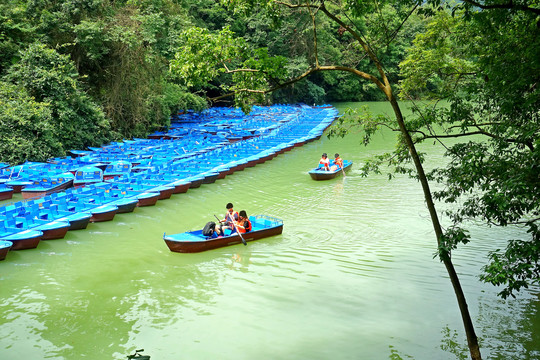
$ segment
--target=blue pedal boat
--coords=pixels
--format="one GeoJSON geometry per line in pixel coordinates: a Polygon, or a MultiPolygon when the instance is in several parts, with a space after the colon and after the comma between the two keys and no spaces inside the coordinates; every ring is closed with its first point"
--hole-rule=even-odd
{"type": "Polygon", "coordinates": [[[41,231],[28,229],[24,230],[7,226],[5,226],[4,222],[0,221],[0,241],[8,241],[12,243],[11,250],[20,250],[36,248],[42,238],[43,234],[41,231]]]}
{"type": "Polygon", "coordinates": [[[138,199],[135,197],[130,195],[125,192],[117,192],[111,191],[111,183],[99,183],[82,188],[76,189],[71,193],[81,198],[85,198],[92,199],[97,197],[101,203],[116,206],[118,207],[117,213],[126,213],[133,212],[138,203],[138,199]],[[103,185],[109,188],[101,188],[100,185],[103,185]]]}
{"type": "Polygon", "coordinates": [[[74,187],[79,187],[84,186],[90,184],[101,182],[103,181],[103,170],[95,166],[88,165],[80,168],[76,170],[75,174],[75,178],[73,182],[74,187]]]}
{"type": "Polygon", "coordinates": [[[41,231],[43,235],[42,239],[55,239],[64,237],[68,230],[69,226],[69,222],[65,221],[59,221],[55,219],[41,219],[39,216],[39,206],[31,200],[26,203],[18,202],[12,205],[0,208],[0,221],[3,222],[4,227],[8,232],[13,233],[21,232],[25,230],[34,230],[41,231]]]}
{"type": "MultiPolygon", "coordinates": [[[[320,167],[315,168],[310,171],[309,170],[309,174],[313,180],[329,180],[339,176],[351,169],[353,163],[352,161],[344,160],[343,163],[343,169],[339,168],[335,170],[327,171],[320,167]]],[[[330,163],[331,167],[334,164],[330,163]]]]}
{"type": "MultiPolygon", "coordinates": [[[[168,235],[164,234],[163,238],[170,251],[182,253],[194,253],[242,243],[242,240],[239,234],[235,233],[225,236],[216,238],[204,236],[201,229],[182,233],[168,235]]],[[[283,221],[280,219],[264,215],[249,216],[252,226],[252,231],[242,234],[242,236],[246,242],[257,240],[263,238],[281,234],[283,230],[283,221]]]]}
{"type": "Polygon", "coordinates": [[[75,212],[86,212],[91,214],[90,222],[97,222],[112,221],[118,211],[118,207],[115,205],[111,205],[105,202],[101,199],[96,197],[88,198],[83,197],[79,198],[75,197],[68,200],[66,205],[66,209],[69,209],[75,212]]]}
{"type": "Polygon", "coordinates": [[[127,161],[121,160],[117,161],[113,161],[108,164],[103,173],[103,179],[106,180],[112,179],[115,177],[124,175],[130,173],[132,168],[132,163],[127,161]]]}
{"type": "Polygon", "coordinates": [[[47,176],[42,177],[40,180],[36,180],[32,185],[25,186],[21,191],[23,199],[31,199],[38,198],[57,192],[62,191],[72,186],[74,181],[75,176],[70,172],[66,172],[57,175],[47,176]]]}
{"type": "Polygon", "coordinates": [[[70,223],[69,230],[78,230],[85,229],[90,221],[92,214],[87,212],[80,212],[73,210],[69,211],[66,203],[62,204],[54,203],[49,199],[41,203],[33,205],[37,207],[38,215],[39,218],[45,220],[51,220],[66,221],[70,223]]]}
{"type": "Polygon", "coordinates": [[[42,240],[60,239],[64,237],[69,229],[70,225],[69,221],[53,220],[42,219],[39,217],[39,213],[31,212],[27,212],[25,215],[15,217],[15,226],[25,229],[41,231],[43,233],[42,240]]]}
{"type": "Polygon", "coordinates": [[[97,186],[102,187],[107,191],[114,195],[121,196],[130,197],[138,200],[136,207],[152,206],[156,204],[160,196],[159,192],[151,190],[151,186],[135,186],[131,184],[119,183],[104,183],[107,185],[99,184],[97,186]]]}

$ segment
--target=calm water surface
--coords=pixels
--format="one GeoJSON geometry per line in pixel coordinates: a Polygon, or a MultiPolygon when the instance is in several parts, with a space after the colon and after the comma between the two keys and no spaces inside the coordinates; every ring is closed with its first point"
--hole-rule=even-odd
{"type": "MultiPolygon", "coordinates": [[[[362,147],[357,136],[330,140],[325,137],[255,167],[159,202],[156,206],[136,209],[134,213],[117,215],[113,222],[92,224],[85,230],[69,232],[63,240],[42,241],[37,249],[12,252],[0,265],[0,353],[3,359],[123,359],[136,348],[144,348],[153,360],[192,359],[454,359],[467,358],[466,342],[456,301],[444,268],[433,255],[437,248],[418,182],[403,177],[390,181],[384,176],[360,177],[357,166],[374,154],[394,148],[394,134],[384,133],[368,148],[362,147]],[[250,214],[267,214],[285,219],[284,233],[275,237],[198,254],[171,253],[162,240],[163,234],[200,228],[215,215],[222,216],[227,202],[233,202],[237,210],[245,209],[250,214]],[[306,172],[317,163],[322,152],[337,153],[356,163],[346,177],[326,182],[312,181],[306,172]]],[[[498,289],[479,282],[477,277],[489,251],[504,246],[504,240],[519,231],[470,227],[475,241],[453,254],[486,359],[540,359],[539,289],[523,292],[515,299],[504,301],[496,296],[498,289]]],[[[442,149],[430,148],[429,165],[441,161],[442,149]]],[[[370,104],[376,111],[389,111],[387,104],[370,104]]]]}

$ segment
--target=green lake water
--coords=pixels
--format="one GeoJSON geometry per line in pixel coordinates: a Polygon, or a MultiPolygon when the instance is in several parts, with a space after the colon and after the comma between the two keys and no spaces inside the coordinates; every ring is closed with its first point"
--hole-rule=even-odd
{"type": "MultiPolygon", "coordinates": [[[[0,264],[0,354],[2,359],[123,359],[136,348],[143,348],[152,360],[207,359],[467,359],[466,342],[457,303],[443,265],[432,257],[437,247],[419,183],[402,176],[390,181],[384,175],[359,176],[358,165],[373,155],[395,147],[395,135],[385,131],[367,148],[361,145],[357,134],[340,139],[321,139],[281,155],[268,162],[159,202],[153,207],[138,208],[132,213],[117,215],[112,222],[90,224],[86,230],[68,232],[65,239],[42,241],[36,249],[10,252],[0,264]],[[284,219],[283,235],[196,254],[171,253],[162,239],[163,233],[176,233],[198,228],[224,213],[226,202],[233,202],[236,210],[245,209],[249,215],[266,214],[284,219]],[[306,171],[315,166],[323,152],[341,154],[342,158],[355,162],[347,176],[324,182],[311,180],[306,171]]],[[[498,289],[477,280],[488,251],[505,246],[505,240],[520,230],[470,227],[474,240],[452,255],[463,286],[485,359],[540,359],[540,301],[537,287],[520,293],[516,299],[502,300],[496,296],[498,289]]],[[[429,147],[427,166],[442,162],[442,148],[429,147]]],[[[370,103],[375,111],[391,111],[387,103],[370,103]]],[[[342,111],[346,104],[337,104],[342,111]]]]}

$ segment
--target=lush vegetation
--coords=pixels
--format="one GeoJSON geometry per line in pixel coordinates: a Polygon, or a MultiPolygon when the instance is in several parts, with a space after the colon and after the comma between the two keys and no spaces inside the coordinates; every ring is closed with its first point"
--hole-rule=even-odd
{"type": "Polygon", "coordinates": [[[480,220],[491,226],[523,226],[527,233],[520,239],[509,239],[508,248],[493,253],[481,279],[502,286],[501,297],[511,296],[524,287],[539,284],[540,274],[540,57],[540,4],[537,0],[497,1],[388,0],[367,2],[349,1],[278,1],[228,0],[216,1],[137,0],[106,2],[102,0],[34,1],[11,0],[0,6],[0,151],[3,161],[41,160],[62,154],[68,149],[100,144],[109,140],[143,135],[168,123],[171,114],[180,109],[201,109],[209,105],[234,104],[248,111],[253,104],[280,102],[321,103],[339,101],[388,100],[395,112],[391,118],[374,117],[367,112],[347,113],[332,135],[346,135],[351,126],[361,126],[365,145],[382,125],[400,134],[395,152],[381,155],[366,164],[363,170],[380,172],[387,164],[396,172],[412,175],[420,181],[436,237],[439,258],[444,263],[455,290],[473,359],[481,357],[465,299],[452,263],[452,252],[460,245],[472,240],[466,230],[468,220],[480,220]],[[436,141],[447,147],[448,164],[426,173],[416,144],[436,141]],[[404,119],[398,98],[419,102],[414,117],[404,119]],[[446,214],[451,222],[443,227],[434,200],[453,204],[446,214]],[[442,184],[440,191],[430,191],[430,181],[442,184]]]}
{"type": "Polygon", "coordinates": [[[108,140],[142,136],[159,127],[168,124],[171,114],[180,109],[203,109],[207,104],[206,100],[172,80],[169,75],[169,62],[178,44],[178,34],[190,26],[189,6],[175,1],[119,1],[111,2],[98,0],[66,1],[37,0],[33,1],[9,0],[0,5],[0,105],[14,110],[13,114],[2,114],[2,160],[14,163],[26,160],[44,160],[52,156],[59,156],[72,148],[82,149],[90,145],[100,145],[108,140]],[[14,99],[14,86],[20,94],[14,99]],[[15,126],[18,131],[10,131],[15,126]],[[36,133],[35,128],[43,130],[36,133]]]}
{"type": "Polygon", "coordinates": [[[500,226],[516,225],[524,228],[529,235],[510,241],[506,251],[497,251],[491,255],[491,261],[485,268],[484,280],[503,287],[500,294],[505,298],[524,287],[540,283],[539,247],[540,235],[538,224],[540,217],[540,87],[540,38],[538,10],[516,7],[480,11],[466,7],[455,11],[454,16],[442,11],[432,18],[426,32],[418,36],[415,43],[402,67],[404,75],[402,94],[407,98],[414,94],[448,102],[448,107],[433,106],[420,110],[408,129],[415,132],[417,142],[436,139],[444,143],[452,137],[452,145],[447,146],[448,166],[432,171],[430,178],[444,185],[443,190],[434,193],[436,198],[455,205],[448,211],[456,237],[447,239],[446,251],[451,251],[459,242],[468,242],[470,238],[461,225],[468,220],[481,220],[489,225],[500,226]]]}
{"type": "MultiPolygon", "coordinates": [[[[230,59],[250,67],[268,70],[274,86],[285,78],[300,74],[315,58],[310,15],[299,10],[294,16],[279,16],[269,11],[233,14],[225,5],[214,1],[145,0],[108,2],[103,0],[54,1],[44,0],[8,0],[0,5],[0,105],[18,109],[18,113],[32,114],[38,104],[49,116],[39,116],[40,129],[52,129],[31,137],[36,121],[3,115],[1,133],[3,141],[2,161],[44,160],[50,157],[63,155],[66,150],[100,144],[115,139],[141,137],[160,127],[168,125],[171,114],[184,109],[199,110],[210,105],[232,105],[232,98],[223,95],[240,89],[231,83],[251,79],[250,88],[261,88],[267,85],[266,78],[256,78],[239,73],[211,70],[220,58],[217,53],[212,56],[203,49],[197,50],[203,59],[200,64],[190,62],[190,46],[204,35],[228,29],[230,37],[243,42],[244,55],[236,54],[230,59]],[[193,67],[193,76],[189,77],[179,69],[193,67]],[[12,99],[13,85],[21,91],[17,100],[12,99]],[[7,130],[15,124],[24,135],[7,130]],[[274,72],[269,71],[271,62],[274,72]]],[[[380,100],[384,98],[375,86],[361,82],[353,75],[340,72],[328,72],[307,77],[300,83],[285,87],[249,100],[237,91],[236,104],[282,102],[326,103],[336,101],[380,100]]],[[[369,64],[368,60],[352,52],[342,52],[351,42],[350,35],[330,20],[320,24],[318,37],[325,40],[317,50],[317,57],[345,64],[369,64]]],[[[414,36],[422,29],[422,19],[416,17],[404,26],[397,38],[382,49],[390,76],[395,80],[399,79],[398,63],[403,60],[414,36]]],[[[396,10],[385,7],[384,21],[399,22],[396,10]]],[[[208,50],[218,43],[198,44],[208,50]]],[[[376,29],[367,24],[363,30],[369,33],[376,29]]]]}

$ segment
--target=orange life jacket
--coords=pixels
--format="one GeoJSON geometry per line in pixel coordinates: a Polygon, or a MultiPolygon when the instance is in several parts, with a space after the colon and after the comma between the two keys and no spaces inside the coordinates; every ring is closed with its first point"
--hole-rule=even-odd
{"type": "Polygon", "coordinates": [[[342,159],[338,157],[338,159],[337,157],[334,161],[334,164],[338,166],[338,168],[343,168],[343,161],[342,159]]]}
{"type": "Polygon", "coordinates": [[[236,225],[238,232],[244,234],[242,233],[250,232],[252,229],[252,225],[249,219],[244,219],[244,224],[238,223],[236,225]]]}

